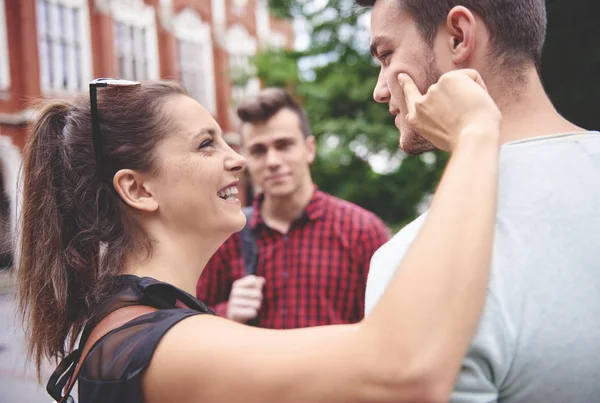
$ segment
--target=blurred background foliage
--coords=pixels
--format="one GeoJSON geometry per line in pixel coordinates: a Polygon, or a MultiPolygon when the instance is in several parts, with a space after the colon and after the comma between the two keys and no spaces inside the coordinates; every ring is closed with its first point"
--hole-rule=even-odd
{"type": "MultiPolygon", "coordinates": [[[[313,166],[313,176],[320,189],[360,205],[376,213],[395,231],[413,219],[426,208],[429,198],[439,179],[448,157],[442,152],[428,153],[421,156],[408,156],[398,150],[398,133],[385,105],[376,104],[371,97],[379,69],[369,54],[369,10],[356,7],[353,0],[270,0],[271,13],[280,17],[293,18],[306,40],[302,50],[286,51],[270,51],[261,53],[253,60],[259,76],[266,86],[279,86],[289,89],[306,109],[319,145],[319,154],[313,166]]],[[[597,23],[600,4],[597,0],[547,0],[549,26],[543,62],[543,81],[552,101],[567,118],[588,129],[600,129],[600,115],[597,111],[600,91],[600,30],[597,23]]]]}

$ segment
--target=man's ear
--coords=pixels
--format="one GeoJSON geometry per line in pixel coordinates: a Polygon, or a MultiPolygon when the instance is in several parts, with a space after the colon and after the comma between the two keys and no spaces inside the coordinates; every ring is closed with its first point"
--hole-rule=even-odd
{"type": "Polygon", "coordinates": [[[113,178],[113,185],[116,191],[124,202],[134,209],[147,212],[152,212],[158,209],[158,202],[154,197],[152,193],[147,187],[144,181],[143,175],[131,169],[124,169],[118,171],[113,178]]]}
{"type": "Polygon", "coordinates": [[[476,20],[472,12],[464,6],[455,6],[449,11],[444,29],[448,32],[448,44],[451,49],[452,58],[454,64],[459,66],[465,64],[475,51],[476,39],[476,20]]]}

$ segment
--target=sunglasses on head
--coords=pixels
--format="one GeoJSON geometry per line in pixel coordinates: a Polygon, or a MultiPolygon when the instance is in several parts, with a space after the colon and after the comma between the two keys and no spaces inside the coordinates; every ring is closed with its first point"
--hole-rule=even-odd
{"type": "Polygon", "coordinates": [[[89,83],[91,116],[92,132],[94,150],[97,162],[99,165],[102,148],[102,141],[100,133],[100,123],[97,104],[97,88],[112,86],[121,86],[123,87],[141,85],[141,82],[109,78],[97,78],[89,83]]]}

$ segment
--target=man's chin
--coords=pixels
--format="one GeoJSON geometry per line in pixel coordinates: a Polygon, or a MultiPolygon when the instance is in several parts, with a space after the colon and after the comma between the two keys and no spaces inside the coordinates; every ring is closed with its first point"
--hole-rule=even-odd
{"type": "Polygon", "coordinates": [[[264,193],[269,196],[279,198],[286,197],[293,193],[293,187],[288,184],[275,184],[277,185],[272,185],[263,188],[264,193]]]}
{"type": "Polygon", "coordinates": [[[411,155],[419,155],[429,151],[436,150],[436,148],[433,144],[423,137],[412,131],[408,131],[410,132],[404,134],[400,134],[399,147],[404,153],[411,155]]]}

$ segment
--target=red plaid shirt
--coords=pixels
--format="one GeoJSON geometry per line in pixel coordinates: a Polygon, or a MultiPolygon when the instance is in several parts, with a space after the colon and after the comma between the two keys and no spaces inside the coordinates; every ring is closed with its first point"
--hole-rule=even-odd
{"type": "MultiPolygon", "coordinates": [[[[266,225],[260,213],[261,197],[254,200],[254,214],[249,223],[256,235],[259,252],[257,274],[266,278],[262,305],[259,312],[257,326],[282,329],[357,322],[363,317],[365,290],[370,260],[373,254],[389,237],[387,229],[381,220],[372,213],[358,206],[314,189],[314,193],[302,216],[293,222],[287,234],[282,234],[266,225]]],[[[244,264],[241,252],[240,233],[227,240],[208,263],[197,285],[197,296],[221,316],[226,317],[227,303],[233,282],[245,275],[244,264]]]]}

